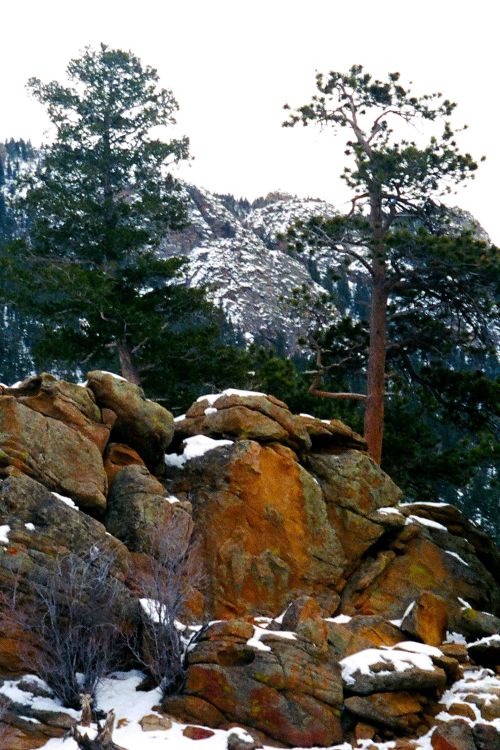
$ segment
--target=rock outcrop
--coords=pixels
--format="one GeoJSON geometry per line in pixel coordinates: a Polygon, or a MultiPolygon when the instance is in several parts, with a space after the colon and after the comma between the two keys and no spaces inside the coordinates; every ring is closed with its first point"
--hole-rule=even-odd
{"type": "MultiPolygon", "coordinates": [[[[427,735],[435,748],[447,747],[459,735],[476,750],[484,750],[500,720],[500,685],[493,674],[499,663],[500,593],[498,583],[500,558],[494,544],[456,509],[441,503],[401,503],[402,492],[367,455],[363,439],[339,421],[292,414],[286,404],[270,396],[232,390],[200,398],[175,424],[169,412],[146,398],[140,389],[108,373],[92,372],[86,385],[73,385],[43,374],[0,392],[0,590],[8,593],[16,574],[21,593],[25,575],[42,570],[68,551],[82,556],[90,549],[113,551],[113,574],[131,607],[138,606],[141,578],[165,540],[200,574],[185,583],[185,638],[194,633],[187,653],[185,682],[180,693],[166,698],[162,709],[176,719],[214,728],[247,727],[253,736],[233,734],[234,747],[270,742],[307,747],[364,739],[375,742],[403,736],[411,749],[415,737],[427,735]]],[[[66,719],[36,718],[42,725],[26,726],[27,710],[10,706],[5,716],[15,748],[35,747],[61,732],[66,719]]],[[[0,682],[22,671],[19,647],[26,635],[21,630],[0,634],[0,682]]],[[[160,727],[161,716],[147,714],[143,728],[160,727]]]]}

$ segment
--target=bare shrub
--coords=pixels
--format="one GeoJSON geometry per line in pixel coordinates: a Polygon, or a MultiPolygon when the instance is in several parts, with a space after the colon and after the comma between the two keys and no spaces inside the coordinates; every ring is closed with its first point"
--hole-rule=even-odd
{"type": "Polygon", "coordinates": [[[178,527],[164,527],[160,526],[150,533],[150,551],[139,581],[140,606],[139,617],[141,625],[136,638],[128,644],[136,659],[160,688],[164,696],[177,692],[183,684],[185,673],[184,657],[185,651],[182,635],[183,627],[179,620],[188,598],[194,587],[200,586],[203,577],[201,560],[197,544],[186,538],[185,531],[178,527]]]}
{"type": "Polygon", "coordinates": [[[18,571],[13,577],[12,588],[3,598],[3,626],[7,633],[11,629],[18,637],[20,629],[25,637],[19,644],[19,654],[25,668],[43,678],[65,706],[80,709],[80,693],[87,693],[93,696],[100,679],[115,667],[120,644],[119,631],[119,619],[123,601],[123,586],[110,574],[115,560],[111,554],[94,546],[85,554],[80,556],[72,553],[61,555],[50,565],[25,571],[18,571]]]}

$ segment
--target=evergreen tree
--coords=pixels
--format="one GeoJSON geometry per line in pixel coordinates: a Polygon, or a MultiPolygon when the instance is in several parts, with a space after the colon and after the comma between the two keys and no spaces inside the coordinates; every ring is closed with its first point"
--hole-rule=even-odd
{"type": "MultiPolygon", "coordinates": [[[[365,400],[365,434],[371,456],[379,463],[381,459],[389,352],[396,352],[413,379],[440,388],[439,373],[431,354],[434,346],[441,351],[473,339],[486,346],[493,344],[486,325],[493,317],[492,277],[498,273],[498,251],[468,236],[447,233],[446,214],[437,205],[438,197],[475,172],[477,165],[469,154],[460,154],[449,119],[456,105],[436,93],[417,97],[399,83],[399,73],[390,74],[387,81],[375,80],[359,66],[353,66],[347,74],[335,72],[317,76],[318,93],[310,103],[299,108],[284,125],[318,123],[348,132],[344,153],[353,159],[353,166],[345,168],[343,177],[353,191],[352,208],[348,216],[331,219],[314,218],[291,231],[290,238],[296,249],[328,247],[341,259],[346,269],[356,267],[365,272],[370,288],[370,308],[367,327],[366,393],[353,394],[319,391],[319,383],[326,369],[321,358],[321,346],[316,346],[318,366],[313,390],[317,395],[365,400]],[[406,127],[421,122],[424,127],[443,122],[441,135],[432,135],[424,145],[393,132],[392,125],[395,121],[406,127]],[[415,362],[415,349],[425,350],[424,371],[415,362]],[[444,333],[451,334],[451,339],[443,338],[444,333]]],[[[358,341],[353,354],[359,359],[358,341]]]]}
{"type": "Polygon", "coordinates": [[[137,384],[158,366],[156,348],[181,315],[204,316],[201,326],[213,326],[213,314],[199,294],[181,284],[182,259],[163,259],[158,250],[167,230],[181,228],[186,223],[186,209],[182,191],[169,172],[172,165],[188,156],[187,138],[163,141],[156,135],[159,128],[173,124],[177,104],[171,92],[158,86],[158,72],[142,63],[133,54],[101,45],[97,50],[87,48],[81,57],[70,62],[67,69],[69,85],[30,79],[29,88],[46,109],[57,133],[53,144],[46,148],[38,172],[27,180],[27,192],[18,205],[18,216],[23,218],[30,232],[9,247],[6,292],[20,310],[30,310],[43,324],[40,351],[45,358],[81,364],[111,362],[117,355],[123,375],[137,384]]]}

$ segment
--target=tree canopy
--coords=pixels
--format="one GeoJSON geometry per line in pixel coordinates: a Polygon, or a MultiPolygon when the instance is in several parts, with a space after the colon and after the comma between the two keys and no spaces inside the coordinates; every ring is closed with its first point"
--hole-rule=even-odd
{"type": "Polygon", "coordinates": [[[439,371],[436,361],[462,345],[491,352],[495,342],[490,325],[495,315],[495,286],[498,291],[498,250],[469,232],[458,232],[452,228],[452,213],[439,203],[443,195],[474,174],[477,164],[469,154],[459,152],[457,133],[450,120],[456,105],[438,93],[415,96],[410,88],[401,86],[399,73],[390,73],[386,81],[377,80],[357,65],[345,73],[334,72],[316,77],[318,92],[311,101],[291,114],[284,126],[321,124],[346,133],[345,154],[351,159],[342,176],[353,192],[350,214],[332,218],[316,217],[293,227],[288,236],[294,250],[328,249],[335,273],[358,271],[367,277],[370,292],[369,309],[358,329],[349,331],[356,338],[327,365],[322,357],[322,344],[316,336],[317,368],[313,388],[319,395],[336,397],[340,394],[318,390],[321,379],[329,369],[356,359],[364,370],[366,392],[351,397],[365,400],[365,434],[372,457],[381,462],[385,399],[390,388],[391,372],[387,365],[395,362],[418,383],[433,387],[436,398],[444,383],[437,383],[439,371]],[[424,131],[418,139],[407,135],[418,122],[424,131]]]}
{"type": "Polygon", "coordinates": [[[190,331],[202,329],[213,341],[216,314],[199,291],[189,289],[181,282],[183,259],[161,257],[161,244],[169,230],[182,228],[187,221],[186,203],[182,188],[171,175],[171,167],[189,155],[187,138],[163,139],[165,129],[174,123],[177,103],[171,92],[159,86],[157,71],[143,64],[131,53],[101,45],[97,50],[87,48],[80,58],[72,60],[67,67],[68,85],[31,79],[28,88],[46,108],[55,131],[55,141],[44,149],[38,169],[25,180],[25,191],[16,208],[27,232],[8,248],[6,297],[20,309],[28,309],[39,321],[44,334],[38,348],[45,358],[82,364],[108,362],[118,356],[123,375],[137,383],[159,369],[158,350],[164,351],[166,341],[180,349],[178,339],[190,331]]]}

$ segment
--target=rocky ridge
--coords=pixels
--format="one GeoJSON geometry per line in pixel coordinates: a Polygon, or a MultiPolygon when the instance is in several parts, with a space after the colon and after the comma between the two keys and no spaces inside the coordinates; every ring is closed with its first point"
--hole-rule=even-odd
{"type": "MultiPolygon", "coordinates": [[[[82,555],[91,548],[113,548],[113,576],[137,607],[139,573],[151,553],[151,530],[160,527],[163,535],[198,542],[193,551],[204,580],[187,588],[182,627],[196,635],[186,655],[186,674],[182,689],[137,719],[138,725],[168,732],[180,722],[217,731],[228,731],[228,747],[239,750],[238,737],[229,741],[231,726],[246,727],[247,748],[270,744],[293,747],[311,747],[416,748],[494,750],[500,734],[499,628],[500,622],[499,552],[488,537],[450,505],[428,502],[404,504],[399,488],[367,456],[363,439],[340,422],[292,414],[284,403],[268,395],[231,390],[201,397],[176,421],[167,410],[147,400],[139,388],[107,372],[90,372],[85,384],[74,385],[44,374],[0,390],[0,589],[8,593],[17,569],[22,590],[25,571],[42,570],[66,550],[82,555]]],[[[22,678],[21,648],[26,632],[0,633],[0,695],[7,699],[0,724],[9,750],[29,750],[65,733],[79,718],[78,712],[35,710],[29,700],[35,678],[22,678]]],[[[115,732],[119,742],[123,723],[115,732]]]]}

